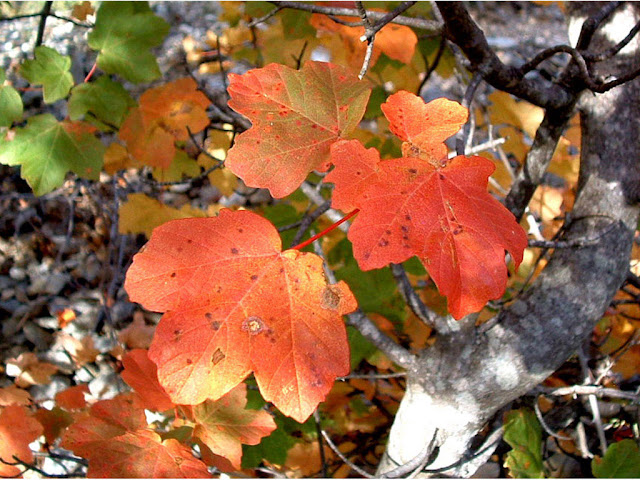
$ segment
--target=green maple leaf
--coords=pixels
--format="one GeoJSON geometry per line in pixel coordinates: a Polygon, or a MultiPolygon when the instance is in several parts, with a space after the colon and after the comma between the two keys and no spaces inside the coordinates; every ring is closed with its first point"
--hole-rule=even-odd
{"type": "Polygon", "coordinates": [[[69,70],[71,65],[71,61],[70,57],[61,55],[54,49],[44,46],[40,46],[35,49],[35,60],[25,60],[20,69],[20,74],[33,85],[43,85],[43,94],[45,103],[52,103],[58,100],[66,97],[74,83],[73,78],[69,70]]]}
{"type": "Polygon", "coordinates": [[[3,69],[0,69],[0,127],[9,127],[13,122],[21,119],[23,112],[23,104],[19,94],[12,86],[4,86],[3,84],[5,80],[5,73],[3,69]]]}
{"type": "Polygon", "coordinates": [[[80,84],[72,89],[68,107],[69,117],[73,120],[78,120],[84,117],[86,121],[102,129],[109,129],[108,125],[119,127],[130,108],[136,106],[136,103],[120,83],[113,81],[106,76],[102,76],[93,82],[80,84]]]}
{"type": "Polygon", "coordinates": [[[156,60],[150,49],[161,44],[169,29],[169,25],[161,18],[153,14],[146,2],[103,2],[97,13],[96,25],[88,38],[88,43],[91,48],[100,52],[97,59],[97,64],[104,72],[118,74],[130,81],[136,83],[148,82],[160,76],[160,71],[156,60]]]}
{"type": "Polygon", "coordinates": [[[505,416],[504,433],[503,439],[512,447],[506,458],[505,465],[510,471],[510,475],[515,478],[545,478],[542,456],[542,446],[541,427],[535,415],[531,410],[524,408],[507,412],[505,416]]]}
{"type": "Polygon", "coordinates": [[[16,131],[14,139],[10,141],[4,140],[0,143],[0,163],[8,165],[21,165],[21,175],[29,184],[36,195],[43,195],[62,185],[67,172],[72,171],[82,177],[97,180],[102,166],[105,147],[93,134],[93,128],[86,123],[65,121],[59,122],[49,113],[29,118],[27,126],[16,131]]]}
{"type": "Polygon", "coordinates": [[[636,478],[640,477],[640,450],[634,440],[630,439],[625,439],[609,446],[603,458],[597,457],[592,460],[592,469],[593,473],[596,478],[636,478]]]}

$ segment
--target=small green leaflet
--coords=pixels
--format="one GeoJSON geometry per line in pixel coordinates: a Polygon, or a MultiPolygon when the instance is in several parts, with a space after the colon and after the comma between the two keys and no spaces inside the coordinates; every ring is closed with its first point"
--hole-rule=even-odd
{"type": "Polygon", "coordinates": [[[161,75],[155,56],[149,50],[161,44],[169,29],[169,25],[161,18],[153,14],[147,2],[103,2],[97,12],[96,25],[88,37],[88,43],[91,48],[100,52],[97,59],[97,66],[107,73],[117,74],[134,83],[150,82],[161,75]]]}
{"type": "Polygon", "coordinates": [[[68,105],[69,117],[73,120],[81,120],[84,116],[84,120],[103,130],[111,130],[110,126],[119,128],[129,109],[137,104],[120,83],[113,81],[106,76],[101,76],[95,81],[78,85],[72,89],[68,105]]]}
{"type": "Polygon", "coordinates": [[[3,139],[0,143],[0,163],[8,165],[21,165],[21,175],[28,183],[36,195],[43,195],[62,185],[67,172],[72,171],[82,177],[97,180],[102,166],[105,147],[93,134],[94,128],[83,122],[58,121],[49,113],[29,118],[26,127],[15,130],[15,138],[10,141],[3,139]]]}
{"type": "Polygon", "coordinates": [[[3,85],[5,80],[5,73],[3,69],[0,69],[0,127],[9,127],[13,122],[21,119],[23,112],[23,104],[19,93],[12,87],[3,85]]]}
{"type": "Polygon", "coordinates": [[[596,478],[640,478],[640,450],[634,440],[630,439],[625,439],[621,441],[610,445],[602,458],[597,457],[592,460],[592,472],[596,478]]]}
{"type": "Polygon", "coordinates": [[[33,85],[43,85],[43,94],[45,103],[52,103],[58,100],[66,97],[74,83],[72,75],[69,71],[71,64],[71,60],[69,56],[62,56],[54,49],[44,46],[35,47],[35,60],[25,60],[20,69],[20,74],[33,85]]]}
{"type": "Polygon", "coordinates": [[[545,477],[542,459],[542,444],[541,427],[534,413],[529,409],[524,408],[507,412],[505,416],[504,431],[504,439],[512,448],[506,457],[505,465],[510,471],[510,475],[515,478],[541,478],[545,477]]]}
{"type": "Polygon", "coordinates": [[[407,315],[404,303],[398,291],[396,282],[389,267],[368,271],[362,271],[358,266],[353,256],[351,244],[346,238],[336,244],[334,248],[328,254],[329,263],[336,267],[335,272],[337,280],[344,280],[350,287],[358,302],[360,308],[366,313],[376,313],[381,315],[393,322],[395,326],[401,330],[407,315]]]}

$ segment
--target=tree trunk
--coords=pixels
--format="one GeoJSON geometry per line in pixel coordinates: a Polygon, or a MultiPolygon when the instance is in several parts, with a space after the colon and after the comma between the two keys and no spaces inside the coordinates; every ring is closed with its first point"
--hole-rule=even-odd
{"type": "MultiPolygon", "coordinates": [[[[533,388],[550,375],[583,343],[605,311],[627,274],[634,232],[638,223],[640,187],[640,78],[601,94],[582,92],[577,106],[581,114],[582,136],[580,177],[575,205],[565,224],[564,240],[588,240],[586,246],[556,250],[545,269],[527,291],[500,313],[494,326],[485,331],[469,328],[438,338],[434,346],[423,352],[415,370],[408,373],[407,389],[392,427],[386,452],[378,470],[378,476],[415,458],[435,436],[436,453],[425,474],[469,476],[486,460],[493,450],[489,449],[472,460],[468,456],[473,439],[498,410],[533,388]]],[[[600,51],[622,39],[640,16],[640,7],[630,4],[617,10],[597,32],[589,50],[600,51]]],[[[637,67],[640,54],[637,39],[612,59],[595,64],[591,72],[606,79],[637,67]]],[[[584,19],[594,6],[579,4],[574,7],[584,19]]]]}

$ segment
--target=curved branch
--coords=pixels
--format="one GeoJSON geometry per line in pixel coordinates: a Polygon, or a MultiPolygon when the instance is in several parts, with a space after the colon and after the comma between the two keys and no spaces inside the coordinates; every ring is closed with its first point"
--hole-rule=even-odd
{"type": "Polygon", "coordinates": [[[473,20],[462,3],[454,2],[436,2],[445,23],[445,33],[448,39],[460,47],[469,60],[474,71],[482,71],[483,79],[493,86],[544,108],[562,108],[573,101],[574,94],[561,85],[549,82],[540,78],[527,78],[522,76],[518,68],[505,65],[490,47],[482,31],[473,20]]]}

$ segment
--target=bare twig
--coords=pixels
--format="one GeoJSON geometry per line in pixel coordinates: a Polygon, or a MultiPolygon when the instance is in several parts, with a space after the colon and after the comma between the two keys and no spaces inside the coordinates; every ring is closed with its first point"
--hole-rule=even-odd
{"type": "Polygon", "coordinates": [[[35,48],[41,45],[43,41],[43,37],[46,24],[47,18],[50,14],[53,3],[53,1],[46,1],[40,13],[41,18],[38,26],[37,35],[35,43],[35,48]]]}
{"type": "Polygon", "coordinates": [[[458,155],[465,155],[466,153],[467,140],[469,139],[472,125],[473,116],[470,110],[471,104],[477,88],[480,84],[483,78],[483,72],[476,72],[472,78],[468,85],[463,99],[462,106],[466,108],[470,112],[468,121],[465,124],[463,128],[456,137],[456,151],[458,155]]]}
{"type": "Polygon", "coordinates": [[[337,380],[342,381],[347,381],[350,379],[369,379],[376,380],[380,379],[399,378],[406,376],[406,372],[395,372],[397,373],[381,374],[350,374],[346,376],[342,377],[338,377],[337,380]]]}
{"type": "Polygon", "coordinates": [[[630,400],[635,403],[640,403],[640,392],[629,392],[621,390],[594,385],[576,385],[572,386],[555,388],[539,386],[534,391],[548,395],[556,396],[575,395],[593,395],[599,398],[614,398],[630,400]]]}
{"type": "Polygon", "coordinates": [[[376,477],[372,475],[356,465],[347,458],[339,449],[331,439],[325,430],[320,429],[321,434],[324,439],[328,445],[339,458],[352,469],[360,475],[365,478],[371,479],[376,477]]]}
{"type": "MultiPolygon", "coordinates": [[[[420,83],[417,90],[417,95],[419,95],[422,89],[438,66],[446,47],[446,38],[442,34],[440,43],[435,57],[433,63],[429,65],[424,77],[420,83]]],[[[428,65],[428,61],[427,57],[423,55],[424,60],[426,65],[428,65]]]]}
{"type": "Polygon", "coordinates": [[[319,448],[321,462],[322,468],[322,478],[328,478],[327,463],[325,453],[324,451],[323,438],[321,426],[321,420],[320,415],[317,409],[313,413],[315,423],[319,448]]]}
{"type": "Polygon", "coordinates": [[[277,6],[277,7],[263,16],[255,19],[248,23],[247,27],[251,28],[255,27],[260,24],[266,21],[274,16],[280,11],[284,8],[280,6],[277,6]]]}
{"type": "Polygon", "coordinates": [[[616,45],[602,52],[595,53],[587,52],[583,52],[583,58],[588,61],[597,62],[613,57],[615,55],[627,45],[640,30],[640,22],[638,22],[630,31],[628,35],[616,45]]]}
{"type": "MultiPolygon", "coordinates": [[[[321,6],[310,3],[287,1],[271,1],[270,3],[283,8],[288,8],[315,13],[319,13],[327,15],[356,17],[360,17],[358,10],[354,8],[335,7],[321,6]]],[[[400,25],[405,25],[413,28],[437,32],[441,32],[441,24],[435,21],[419,18],[408,17],[399,15],[393,19],[392,23],[400,25]]],[[[384,18],[388,13],[367,10],[367,16],[376,22],[384,18]]]]}
{"type": "Polygon", "coordinates": [[[298,230],[294,238],[291,243],[291,248],[292,248],[300,243],[304,235],[313,223],[322,215],[330,209],[331,201],[327,199],[323,204],[319,206],[313,211],[308,214],[300,221],[300,225],[298,230]]]}
{"type": "Polygon", "coordinates": [[[365,30],[364,34],[360,39],[360,41],[366,41],[368,43],[363,62],[359,75],[359,79],[362,79],[365,75],[369,67],[372,57],[375,39],[375,32],[372,27],[372,24],[367,15],[367,13],[361,1],[356,1],[355,4],[362,21],[365,30]]]}
{"type": "Polygon", "coordinates": [[[402,13],[408,9],[412,6],[418,2],[416,1],[406,1],[403,2],[390,12],[384,15],[382,18],[378,19],[372,27],[372,34],[376,35],[375,34],[386,25],[390,23],[402,13]]]}
{"type": "MultiPolygon", "coordinates": [[[[389,357],[394,362],[398,365],[408,370],[412,369],[416,361],[415,356],[394,341],[380,330],[359,308],[357,311],[348,315],[348,324],[355,328],[375,346],[389,357]]],[[[331,284],[336,284],[337,280],[332,270],[328,268],[325,256],[318,242],[314,240],[313,245],[315,253],[324,260],[324,272],[331,284]]]]}
{"type": "Polygon", "coordinates": [[[534,408],[536,416],[540,424],[545,431],[551,436],[561,440],[572,440],[571,437],[564,436],[559,434],[551,429],[547,424],[544,418],[539,406],[537,397],[534,403],[534,408]]]}

